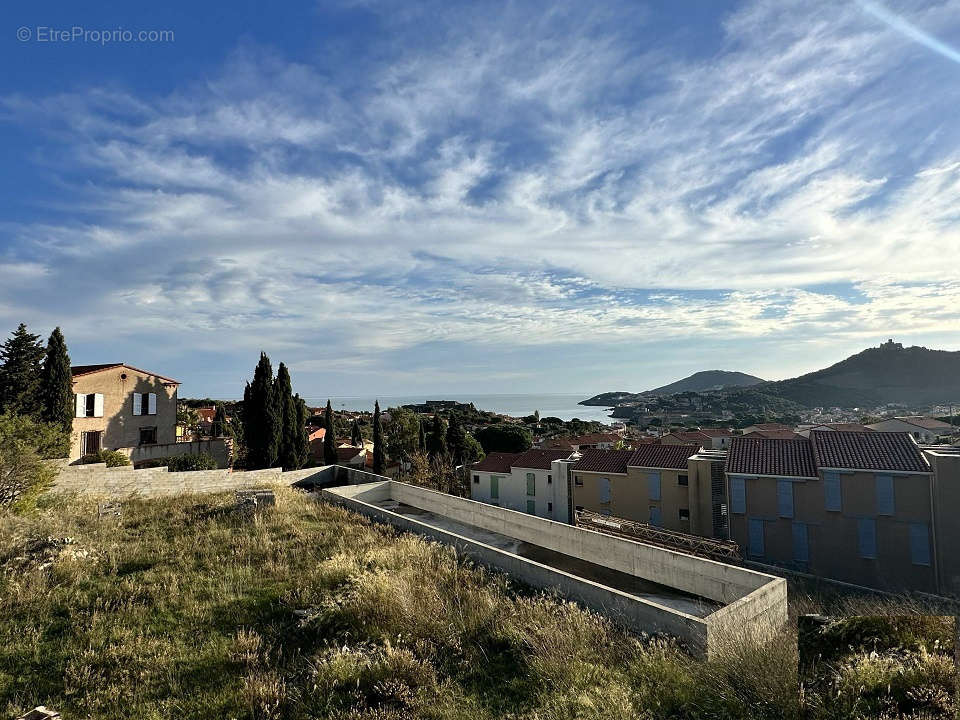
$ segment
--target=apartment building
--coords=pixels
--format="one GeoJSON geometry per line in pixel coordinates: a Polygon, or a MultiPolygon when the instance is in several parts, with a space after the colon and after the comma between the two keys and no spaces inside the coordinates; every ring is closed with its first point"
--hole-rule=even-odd
{"type": "Polygon", "coordinates": [[[572,467],[574,504],[576,509],[583,509],[684,532],[691,532],[691,504],[689,483],[688,460],[700,450],[699,445],[676,445],[650,444],[640,446],[634,450],[587,450],[572,467]]]}
{"type": "Polygon", "coordinates": [[[557,449],[533,449],[520,453],[490,453],[481,461],[471,466],[471,499],[562,522],[571,522],[571,499],[569,489],[569,468],[578,456],[569,450],[557,449]]]}
{"type": "Polygon", "coordinates": [[[934,546],[933,472],[922,451],[907,433],[824,431],[812,430],[809,438],[791,439],[745,437],[733,439],[725,467],[728,484],[730,537],[744,547],[747,558],[766,563],[777,564],[838,580],[880,588],[937,591],[938,584],[934,546]]]}
{"type": "Polygon", "coordinates": [[[728,448],[733,435],[731,430],[724,428],[702,428],[694,431],[673,431],[660,438],[661,444],[695,444],[707,449],[719,450],[728,448]]]}
{"type": "Polygon", "coordinates": [[[923,416],[905,416],[886,419],[868,426],[873,430],[884,432],[907,432],[919,443],[934,443],[941,437],[948,436],[958,431],[958,428],[937,419],[923,416]]]}

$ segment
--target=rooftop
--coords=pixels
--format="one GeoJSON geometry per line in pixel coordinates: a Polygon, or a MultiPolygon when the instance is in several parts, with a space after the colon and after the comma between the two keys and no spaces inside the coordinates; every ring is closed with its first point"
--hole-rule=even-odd
{"type": "MultiPolygon", "coordinates": [[[[573,467],[574,471],[602,472],[607,473],[625,474],[628,463],[636,451],[630,450],[613,450],[589,449],[584,451],[580,459],[573,467]]],[[[647,446],[651,447],[662,447],[660,446],[647,446]]]]}
{"type": "Polygon", "coordinates": [[[810,440],[816,462],[819,467],[832,468],[874,470],[887,470],[905,472],[930,472],[930,468],[918,446],[908,433],[886,432],[872,432],[812,431],[810,440]]]}
{"type": "Polygon", "coordinates": [[[109,363],[105,364],[79,365],[71,367],[71,373],[73,377],[82,376],[120,367],[125,367],[136,372],[155,377],[163,381],[179,385],[180,382],[153,372],[144,370],[125,363],[109,363]]]}
{"type": "MultiPolygon", "coordinates": [[[[726,465],[726,472],[735,474],[817,478],[816,469],[811,444],[807,439],[776,439],[744,436],[732,438],[726,465]]],[[[831,432],[823,434],[834,435],[838,433],[831,432]]]]}
{"type": "Polygon", "coordinates": [[[687,459],[697,453],[700,448],[700,445],[643,445],[634,450],[627,464],[633,467],[676,469],[687,469],[687,459]]]}
{"type": "Polygon", "coordinates": [[[486,455],[484,459],[473,465],[472,469],[477,471],[501,473],[509,473],[515,459],[521,455],[521,453],[510,453],[494,452],[486,455]]]}
{"type": "Polygon", "coordinates": [[[532,449],[516,455],[511,465],[515,467],[534,469],[541,469],[550,470],[552,461],[559,460],[567,460],[570,456],[572,451],[560,449],[532,449]]]}

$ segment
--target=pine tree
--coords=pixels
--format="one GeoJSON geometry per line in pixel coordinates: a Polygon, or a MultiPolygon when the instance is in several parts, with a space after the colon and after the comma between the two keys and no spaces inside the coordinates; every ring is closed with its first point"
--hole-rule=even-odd
{"type": "Polygon", "coordinates": [[[278,368],[275,386],[275,401],[280,411],[281,428],[278,452],[278,458],[280,466],[285,469],[299,469],[297,439],[297,410],[295,401],[293,396],[291,379],[287,368],[282,361],[278,368]]]}
{"type": "Polygon", "coordinates": [[[439,414],[435,414],[433,420],[430,433],[426,441],[428,453],[432,456],[436,456],[444,454],[447,450],[446,445],[444,426],[443,420],[440,418],[439,414]]]}
{"type": "Polygon", "coordinates": [[[351,429],[351,444],[358,447],[363,447],[363,438],[358,419],[354,418],[351,429]]]}
{"type": "Polygon", "coordinates": [[[40,419],[48,423],[59,425],[67,433],[71,433],[74,414],[71,366],[64,338],[58,326],[51,334],[48,340],[40,381],[40,396],[41,406],[40,419]]]}
{"type": "Polygon", "coordinates": [[[306,465],[309,459],[309,441],[306,429],[306,424],[308,416],[308,409],[305,402],[297,393],[294,397],[296,415],[296,425],[297,431],[295,441],[295,450],[298,463],[296,467],[302,467],[306,465]]]}
{"type": "Polygon", "coordinates": [[[0,411],[16,414],[39,416],[42,409],[40,394],[41,364],[44,356],[44,349],[39,336],[28,332],[26,325],[22,323],[0,347],[0,405],[0,411]]]}
{"type": "Polygon", "coordinates": [[[447,449],[450,453],[455,464],[462,464],[466,455],[467,449],[467,434],[457,415],[451,414],[450,420],[446,434],[446,443],[447,449]]]}
{"type": "Polygon", "coordinates": [[[324,463],[327,465],[332,465],[337,463],[337,456],[335,438],[335,425],[331,402],[328,400],[324,415],[324,425],[325,431],[323,447],[324,453],[324,463]]]}
{"type": "Polygon", "coordinates": [[[386,460],[383,434],[380,413],[379,401],[375,401],[375,407],[373,419],[373,442],[374,446],[373,453],[373,472],[378,475],[383,475],[386,468],[386,460]]]}
{"type": "Polygon", "coordinates": [[[245,429],[244,433],[247,447],[247,468],[252,469],[260,469],[274,466],[278,457],[280,429],[280,414],[275,392],[271,362],[264,352],[262,354],[255,370],[253,381],[249,386],[249,398],[245,392],[244,415],[245,429]]]}

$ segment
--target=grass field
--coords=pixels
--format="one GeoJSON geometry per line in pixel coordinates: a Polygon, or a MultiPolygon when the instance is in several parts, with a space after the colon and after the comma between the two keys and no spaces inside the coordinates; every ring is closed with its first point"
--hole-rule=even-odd
{"type": "MultiPolygon", "coordinates": [[[[252,518],[233,511],[230,495],[125,502],[121,517],[98,518],[95,504],[80,500],[58,501],[30,516],[0,516],[0,711],[5,717],[43,703],[62,712],[65,718],[489,718],[510,717],[698,718],[797,717],[796,638],[789,632],[762,650],[733,642],[726,657],[708,663],[695,660],[669,640],[628,636],[599,616],[557,598],[511,585],[505,577],[458,561],[450,550],[370,523],[291,490],[279,492],[277,509],[252,518]]],[[[808,595],[804,610],[825,609],[808,595]]]]}

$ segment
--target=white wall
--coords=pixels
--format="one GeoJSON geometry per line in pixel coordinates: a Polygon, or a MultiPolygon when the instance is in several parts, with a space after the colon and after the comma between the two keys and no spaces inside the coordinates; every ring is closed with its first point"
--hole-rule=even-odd
{"type": "Polygon", "coordinates": [[[471,499],[524,513],[528,512],[528,501],[534,501],[534,515],[561,522],[568,522],[567,483],[565,475],[558,477],[559,463],[555,463],[551,470],[513,467],[510,473],[498,473],[471,471],[471,499]],[[533,473],[535,484],[535,493],[532,497],[527,494],[527,473],[533,473]],[[492,476],[499,478],[499,498],[493,498],[490,493],[492,476]]]}

